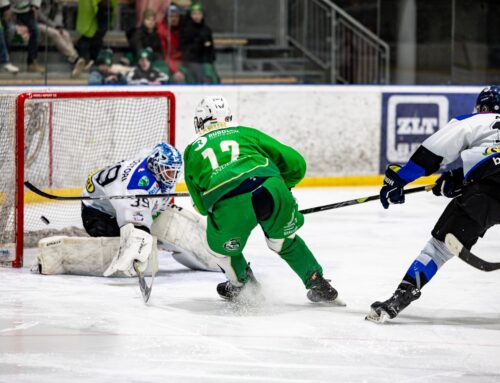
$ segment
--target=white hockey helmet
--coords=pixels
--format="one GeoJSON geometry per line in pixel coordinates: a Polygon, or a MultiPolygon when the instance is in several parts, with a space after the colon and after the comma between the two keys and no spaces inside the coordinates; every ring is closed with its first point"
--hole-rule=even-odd
{"type": "Polygon", "coordinates": [[[207,96],[201,100],[196,109],[195,113],[194,122],[195,132],[202,135],[209,131],[227,127],[227,124],[232,121],[232,114],[227,100],[222,96],[207,96]]]}
{"type": "Polygon", "coordinates": [[[147,158],[147,167],[153,174],[160,186],[163,192],[173,188],[178,180],[182,166],[182,154],[173,146],[166,143],[160,143],[154,147],[152,151],[147,158]]]}

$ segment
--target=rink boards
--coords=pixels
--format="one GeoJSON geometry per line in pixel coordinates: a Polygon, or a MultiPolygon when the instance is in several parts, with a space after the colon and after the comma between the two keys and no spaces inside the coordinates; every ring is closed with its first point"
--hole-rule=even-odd
{"type": "MultiPolygon", "coordinates": [[[[295,148],[305,157],[308,166],[305,180],[299,186],[334,186],[379,185],[387,163],[404,163],[424,139],[444,126],[452,116],[471,113],[476,96],[483,87],[421,86],[371,86],[289,85],[270,86],[266,85],[237,86],[175,86],[161,87],[173,91],[176,97],[176,145],[181,151],[194,139],[193,114],[197,103],[206,95],[220,94],[226,97],[230,104],[236,122],[242,125],[255,127],[295,148]]],[[[57,87],[48,90],[79,90],[91,91],[97,88],[57,87]]],[[[119,87],[119,90],[139,90],[143,87],[119,87]]],[[[68,150],[74,152],[79,150],[67,142],[68,150]]],[[[185,191],[185,185],[181,182],[178,191],[185,191]]],[[[147,87],[148,91],[159,88],[147,87]]],[[[431,180],[422,180],[425,184],[431,180]]]]}

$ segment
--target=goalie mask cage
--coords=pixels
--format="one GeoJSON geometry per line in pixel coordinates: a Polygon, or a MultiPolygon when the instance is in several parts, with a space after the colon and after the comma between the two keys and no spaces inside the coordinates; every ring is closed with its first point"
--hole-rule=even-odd
{"type": "Polygon", "coordinates": [[[10,94],[5,92],[0,93],[0,171],[3,179],[0,185],[0,266],[23,267],[23,249],[37,246],[38,240],[47,236],[61,234],[86,235],[81,221],[81,201],[55,201],[44,199],[24,189],[24,182],[29,181],[39,188],[61,195],[81,195],[88,173],[124,159],[132,159],[162,141],[175,145],[175,95],[167,91],[128,91],[53,91],[10,94]]]}

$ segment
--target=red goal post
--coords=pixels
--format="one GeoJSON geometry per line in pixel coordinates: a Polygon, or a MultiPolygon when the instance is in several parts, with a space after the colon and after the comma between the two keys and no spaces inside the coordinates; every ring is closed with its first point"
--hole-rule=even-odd
{"type": "Polygon", "coordinates": [[[175,145],[175,96],[171,91],[145,90],[134,90],[92,91],[87,89],[79,91],[40,91],[0,96],[0,113],[4,114],[0,123],[5,129],[0,130],[0,169],[5,179],[0,188],[0,266],[22,267],[24,248],[36,246],[38,240],[49,235],[82,233],[79,203],[70,203],[42,200],[24,190],[24,182],[28,180],[40,188],[73,195],[81,193],[87,173],[120,160],[131,158],[147,148],[151,148],[161,140],[175,145]]]}

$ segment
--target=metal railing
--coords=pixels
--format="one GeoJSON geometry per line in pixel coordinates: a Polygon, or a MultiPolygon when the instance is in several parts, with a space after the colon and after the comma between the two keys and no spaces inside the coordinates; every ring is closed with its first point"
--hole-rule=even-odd
{"type": "Polygon", "coordinates": [[[288,0],[288,40],[307,57],[323,69],[331,83],[386,84],[390,83],[389,74],[390,51],[389,45],[332,2],[328,0],[288,0]]]}

